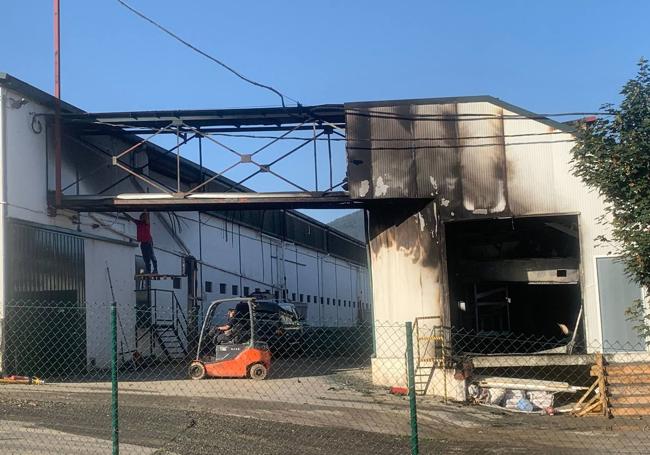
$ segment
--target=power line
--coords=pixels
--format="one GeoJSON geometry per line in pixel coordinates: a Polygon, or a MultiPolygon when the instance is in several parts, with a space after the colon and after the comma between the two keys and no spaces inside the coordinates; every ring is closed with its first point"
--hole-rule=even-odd
{"type": "Polygon", "coordinates": [[[286,107],[285,102],[285,98],[289,99],[297,104],[301,104],[298,101],[282,93],[278,90],[270,86],[255,81],[243,75],[239,72],[225,63],[196,47],[171,31],[128,4],[122,0],[115,0],[120,4],[135,14],[153,25],[162,31],[196,52],[221,66],[243,80],[255,86],[271,91],[280,97],[282,105],[282,107],[286,107]]]}
{"type": "Polygon", "coordinates": [[[555,141],[518,142],[514,142],[510,143],[506,142],[502,143],[475,144],[459,145],[439,145],[409,146],[389,147],[391,146],[381,147],[374,147],[347,145],[348,149],[377,151],[382,150],[407,150],[430,149],[459,149],[477,147],[504,146],[535,145],[542,145],[562,143],[572,143],[576,141],[572,140],[557,140],[555,141]]]}
{"type": "Polygon", "coordinates": [[[525,115],[523,114],[496,114],[474,113],[450,114],[401,114],[372,110],[361,110],[353,108],[347,108],[345,114],[360,117],[400,120],[417,120],[448,121],[464,121],[487,120],[497,119],[510,120],[526,119],[535,120],[549,120],[549,117],[578,116],[609,116],[614,114],[599,112],[577,112],[538,114],[525,115]]]}
{"type": "MultiPolygon", "coordinates": [[[[518,137],[549,136],[555,135],[572,134],[564,131],[551,131],[551,132],[507,134],[497,135],[472,136],[426,137],[385,138],[331,138],[331,141],[336,141],[343,142],[347,141],[352,142],[403,142],[442,141],[472,140],[485,139],[494,139],[518,137]]],[[[293,140],[303,141],[310,139],[309,137],[291,136],[287,136],[280,138],[278,136],[260,135],[237,133],[220,133],[214,132],[208,134],[226,137],[258,139],[270,139],[293,140]]],[[[315,140],[327,141],[327,138],[318,138],[315,140]]]]}

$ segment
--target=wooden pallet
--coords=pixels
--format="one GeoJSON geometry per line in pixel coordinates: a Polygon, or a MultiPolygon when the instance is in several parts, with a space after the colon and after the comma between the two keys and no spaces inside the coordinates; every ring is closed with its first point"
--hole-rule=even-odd
{"type": "Polygon", "coordinates": [[[609,365],[605,367],[605,379],[607,383],[607,389],[610,406],[610,411],[613,416],[650,416],[650,364],[646,363],[631,363],[625,364],[609,365]]]}
{"type": "Polygon", "coordinates": [[[625,416],[650,416],[650,363],[644,362],[633,362],[622,364],[606,364],[601,353],[596,353],[595,358],[596,362],[590,371],[590,375],[596,378],[593,384],[574,407],[571,414],[578,416],[593,415],[602,415],[610,417],[625,416]]]}
{"type": "Polygon", "coordinates": [[[570,413],[579,417],[589,415],[600,415],[609,416],[609,407],[607,399],[606,384],[605,378],[604,361],[602,353],[596,353],[595,358],[595,364],[590,371],[590,375],[596,379],[574,407],[570,413]]]}

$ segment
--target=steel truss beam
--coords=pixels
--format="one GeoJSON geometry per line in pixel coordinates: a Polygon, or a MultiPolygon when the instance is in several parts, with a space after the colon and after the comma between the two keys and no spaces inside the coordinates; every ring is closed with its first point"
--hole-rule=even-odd
{"type": "Polygon", "coordinates": [[[352,200],[347,192],[288,192],[284,193],[199,193],[184,198],[180,198],[160,193],[155,194],[147,193],[124,194],[117,196],[63,196],[63,208],[84,212],[145,211],[189,211],[234,210],[242,209],[249,210],[261,209],[268,210],[274,209],[325,208],[362,208],[367,201],[361,200],[352,200]]]}
{"type": "MultiPolygon", "coordinates": [[[[132,144],[117,153],[99,150],[110,157],[110,165],[123,170],[126,174],[97,195],[83,196],[65,196],[67,208],[80,205],[89,210],[89,204],[97,203],[99,212],[106,206],[114,208],[142,207],[146,205],[185,207],[201,205],[240,206],[243,202],[265,207],[280,204],[287,208],[298,206],[318,207],[325,206],[348,206],[353,203],[347,199],[347,193],[332,191],[345,182],[334,184],[332,175],[331,134],[344,137],[345,119],[342,105],[310,107],[203,111],[171,111],[97,114],[67,114],[64,119],[69,137],[97,148],[84,140],[83,136],[102,134],[122,136],[132,144]],[[206,140],[237,157],[238,161],[215,173],[207,171],[206,180],[201,169],[199,182],[187,189],[181,186],[181,165],[181,147],[196,138],[206,140]],[[309,144],[313,144],[314,192],[275,171],[273,166],[293,155],[309,144]],[[259,138],[267,141],[252,152],[243,153],[217,139],[218,133],[229,132],[282,132],[276,136],[259,138]],[[147,164],[137,167],[127,163],[126,156],[137,151],[156,137],[171,133],[177,136],[176,146],[150,158],[147,164]],[[266,173],[298,190],[280,195],[276,193],[251,197],[242,184],[262,173],[266,173]],[[160,193],[142,193],[151,195],[145,198],[131,198],[127,201],[111,196],[100,196],[128,178],[137,179],[160,193]],[[145,173],[152,163],[173,153],[176,157],[175,170],[169,165],[169,177],[176,173],[176,189],[157,181],[145,173]],[[317,141],[328,141],[329,188],[319,192],[317,141]],[[284,139],[300,140],[298,144],[270,162],[261,162],[256,155],[284,139]],[[236,183],[228,179],[225,174],[242,164],[252,164],[256,170],[236,183]],[[217,180],[226,185],[226,193],[212,193],[206,200],[205,196],[208,185],[217,180]],[[311,131],[311,137],[290,136],[293,132],[311,131]],[[146,134],[145,138],[137,137],[134,132],[146,134]]],[[[68,189],[107,166],[101,166],[66,187],[68,189]]]]}

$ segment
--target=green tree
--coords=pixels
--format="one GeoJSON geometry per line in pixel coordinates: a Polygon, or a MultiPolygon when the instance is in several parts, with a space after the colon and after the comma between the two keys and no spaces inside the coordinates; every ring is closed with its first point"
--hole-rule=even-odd
{"type": "MultiPolygon", "coordinates": [[[[623,98],[618,107],[608,103],[601,108],[603,115],[591,122],[583,122],[578,129],[576,145],[573,150],[573,173],[579,177],[589,186],[598,190],[606,204],[606,212],[601,221],[611,225],[611,235],[598,239],[609,244],[620,255],[630,277],[642,286],[650,289],[650,66],[647,60],[642,58],[638,64],[639,69],[636,76],[625,84],[620,92],[623,98]]],[[[643,302],[638,300],[627,311],[628,318],[634,321],[636,330],[644,337],[650,336],[650,315],[646,314],[643,302]]]]}

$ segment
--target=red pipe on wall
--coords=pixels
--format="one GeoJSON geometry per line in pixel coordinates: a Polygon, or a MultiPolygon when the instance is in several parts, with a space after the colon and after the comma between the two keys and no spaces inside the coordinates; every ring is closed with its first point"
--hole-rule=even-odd
{"type": "Polygon", "coordinates": [[[54,22],[53,26],[54,30],[54,94],[57,99],[55,110],[54,132],[55,150],[55,206],[60,208],[62,200],[62,149],[61,126],[61,105],[60,101],[61,97],[60,68],[60,0],[53,0],[54,15],[53,16],[54,22]]]}

